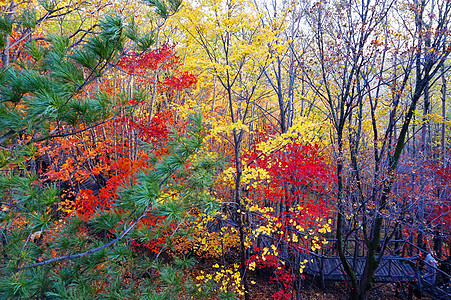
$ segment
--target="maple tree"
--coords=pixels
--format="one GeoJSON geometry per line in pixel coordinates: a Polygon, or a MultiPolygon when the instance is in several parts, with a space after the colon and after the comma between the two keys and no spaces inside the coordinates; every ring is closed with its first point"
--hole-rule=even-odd
{"type": "MultiPolygon", "coordinates": [[[[263,46],[262,36],[265,32],[264,28],[260,25],[257,17],[244,19],[250,15],[245,13],[245,7],[253,7],[253,3],[242,1],[226,1],[223,8],[213,2],[208,2],[190,10],[196,9],[196,13],[188,15],[186,24],[189,34],[202,49],[208,58],[209,66],[213,71],[214,77],[218,79],[226,94],[227,108],[226,114],[230,116],[228,128],[233,140],[233,154],[234,182],[233,191],[230,196],[233,200],[235,213],[232,217],[236,223],[239,231],[240,253],[240,271],[243,283],[245,299],[249,299],[248,284],[246,277],[246,265],[245,228],[245,219],[240,212],[245,212],[241,198],[241,177],[243,173],[241,154],[247,119],[252,106],[251,102],[255,95],[255,91],[263,74],[257,67],[265,64],[266,55],[260,56],[250,49],[263,46]],[[208,21],[216,25],[208,32],[202,28],[208,21]],[[240,100],[236,101],[234,95],[237,91],[241,94],[240,100]],[[209,43],[208,40],[218,40],[218,44],[209,43]],[[246,74],[244,78],[241,74],[246,74]]],[[[185,41],[190,45],[190,41],[185,41]]]]}

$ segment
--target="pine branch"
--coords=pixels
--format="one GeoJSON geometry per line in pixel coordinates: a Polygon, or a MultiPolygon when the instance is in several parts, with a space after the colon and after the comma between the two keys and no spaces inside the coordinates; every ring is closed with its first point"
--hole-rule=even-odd
{"type": "Polygon", "coordinates": [[[143,211],[137,219],[125,230],[121,233],[118,237],[104,245],[98,247],[78,254],[71,254],[57,257],[37,263],[18,268],[8,273],[1,276],[2,277],[6,277],[17,273],[24,270],[38,267],[47,265],[55,262],[67,260],[71,260],[83,257],[94,253],[109,247],[113,245],[125,237],[141,220],[147,213],[151,209],[149,207],[143,211]]]}
{"type": "MultiPolygon", "coordinates": [[[[74,135],[91,129],[101,125],[109,122],[116,118],[118,114],[117,114],[112,117],[108,119],[97,123],[79,130],[67,133],[55,134],[52,135],[39,138],[30,140],[27,144],[28,145],[32,143],[39,142],[45,140],[61,137],[65,137],[74,135]]],[[[0,141],[1,143],[1,139],[0,141]]]]}

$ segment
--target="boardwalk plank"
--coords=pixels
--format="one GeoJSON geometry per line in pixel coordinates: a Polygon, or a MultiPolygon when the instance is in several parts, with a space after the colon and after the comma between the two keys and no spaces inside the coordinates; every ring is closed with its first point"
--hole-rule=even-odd
{"type": "MultiPolygon", "coordinates": [[[[415,271],[409,263],[401,258],[397,257],[383,257],[375,275],[375,281],[380,282],[395,282],[400,281],[404,282],[413,281],[415,276],[415,271]]],[[[325,256],[323,259],[323,268],[321,269],[321,259],[315,258],[313,262],[309,261],[304,272],[314,276],[320,276],[322,271],[325,280],[330,280],[334,281],[339,280],[345,280],[345,275],[342,268],[340,259],[336,256],[325,256]]],[[[351,258],[350,261],[357,273],[357,277],[361,278],[364,269],[365,261],[365,257],[358,257],[356,258],[351,258]]]]}

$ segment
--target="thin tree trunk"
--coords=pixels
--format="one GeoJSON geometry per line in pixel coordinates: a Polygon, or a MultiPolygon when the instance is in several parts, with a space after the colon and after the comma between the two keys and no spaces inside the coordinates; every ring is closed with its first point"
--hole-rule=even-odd
{"type": "Polygon", "coordinates": [[[442,101],[441,105],[442,111],[442,115],[443,121],[441,125],[441,156],[443,167],[446,167],[446,161],[445,157],[446,157],[445,151],[446,145],[445,133],[446,127],[445,128],[446,112],[446,102],[447,84],[445,74],[445,67],[446,66],[442,65],[442,72],[441,76],[442,82],[442,86],[441,90],[442,96],[442,101]]]}

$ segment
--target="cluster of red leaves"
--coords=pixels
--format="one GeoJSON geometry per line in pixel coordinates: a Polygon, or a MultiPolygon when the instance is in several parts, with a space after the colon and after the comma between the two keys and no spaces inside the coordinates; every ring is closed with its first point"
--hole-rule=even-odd
{"type": "MultiPolygon", "coordinates": [[[[248,196],[261,206],[274,208],[271,212],[264,213],[271,216],[272,220],[276,219],[280,230],[284,234],[278,234],[277,239],[283,240],[299,251],[310,250],[311,242],[299,233],[299,237],[293,242],[291,238],[293,233],[297,232],[297,226],[301,226],[307,232],[314,232],[318,230],[320,225],[326,223],[332,212],[330,204],[333,200],[331,195],[334,189],[335,175],[318,145],[303,144],[298,142],[293,142],[274,152],[267,155],[255,150],[244,157],[244,162],[248,164],[252,161],[251,168],[265,169],[271,178],[249,189],[248,196]]],[[[278,257],[266,257],[264,261],[260,261],[254,257],[255,261],[262,267],[272,266],[274,270],[273,281],[277,280],[280,288],[273,296],[274,299],[291,299],[292,287],[294,276],[286,267],[281,266],[278,257]]],[[[255,219],[266,224],[268,218],[257,215],[255,219]]],[[[259,138],[264,139],[264,135],[259,138]]],[[[254,246],[253,250],[258,249],[254,246]]]]}
{"type": "Polygon", "coordinates": [[[86,220],[90,219],[93,215],[95,213],[96,209],[105,209],[104,205],[101,205],[101,204],[98,198],[94,195],[92,190],[81,189],[79,191],[75,201],[74,207],[78,215],[82,218],[86,220]]]}
{"type": "Polygon", "coordinates": [[[156,70],[157,68],[162,71],[170,68],[178,66],[181,64],[180,59],[175,53],[174,47],[166,44],[161,47],[157,49],[149,51],[145,51],[141,53],[131,52],[127,55],[121,57],[117,64],[121,68],[131,75],[145,75],[152,71],[156,70]]]}
{"type": "MultiPolygon", "coordinates": [[[[154,143],[158,143],[166,141],[169,136],[168,125],[173,124],[175,120],[173,113],[169,110],[164,110],[157,113],[152,117],[147,114],[140,115],[139,117],[130,117],[126,116],[115,119],[113,122],[116,126],[124,126],[134,131],[139,137],[141,141],[154,143]]],[[[164,144],[159,144],[157,145],[161,146],[164,144]]]]}
{"type": "MultiPolygon", "coordinates": [[[[177,69],[182,63],[181,58],[177,56],[173,46],[165,45],[157,49],[140,53],[132,52],[124,56],[118,61],[117,66],[128,73],[130,75],[135,75],[136,81],[137,83],[146,84],[154,83],[155,77],[159,78],[162,77],[163,79],[158,79],[157,84],[158,91],[161,93],[168,93],[172,94],[196,87],[197,82],[197,78],[195,75],[185,72],[181,72],[177,69]],[[157,71],[160,73],[165,72],[164,77],[154,73],[157,71]]],[[[136,104],[137,100],[131,100],[129,104],[136,104]]]]}
{"type": "Polygon", "coordinates": [[[436,162],[429,162],[423,169],[427,175],[426,179],[418,182],[427,183],[423,185],[423,190],[427,191],[426,196],[427,204],[427,208],[430,212],[427,223],[433,226],[437,229],[441,229],[444,232],[451,232],[451,209],[449,205],[451,200],[449,197],[451,190],[451,168],[442,166],[436,162]]]}
{"type": "MultiPolygon", "coordinates": [[[[394,205],[401,207],[408,207],[411,215],[415,216],[415,221],[409,224],[405,224],[402,230],[404,239],[423,237],[423,243],[433,250],[434,239],[441,235],[447,235],[451,230],[451,210],[449,205],[450,201],[451,184],[451,169],[444,167],[441,162],[433,161],[426,161],[422,158],[409,157],[400,163],[399,171],[396,178],[396,188],[392,190],[391,197],[394,205]],[[427,224],[427,226],[422,228],[419,228],[419,224],[427,224]],[[424,219],[419,219],[420,214],[424,216],[424,219]]],[[[443,253],[447,253],[447,249],[444,249],[443,253]]]]}
{"type": "MultiPolygon", "coordinates": [[[[279,287],[275,293],[271,296],[275,300],[288,300],[292,299],[292,295],[293,277],[290,268],[282,264],[279,258],[272,254],[268,254],[263,257],[257,254],[252,256],[248,259],[248,263],[255,262],[255,267],[257,270],[261,270],[266,273],[270,273],[271,275],[269,283],[279,285],[279,287]]],[[[254,250],[262,251],[262,249],[256,247],[254,250]]]]}
{"type": "Polygon", "coordinates": [[[445,181],[446,182],[451,182],[451,167],[446,167],[442,168],[438,166],[434,167],[436,175],[440,178],[440,179],[445,181]]]}
{"type": "Polygon", "coordinates": [[[137,147],[136,142],[131,142],[130,137],[139,136],[140,141],[149,142],[157,149],[156,153],[158,157],[165,154],[167,150],[165,146],[169,137],[169,127],[174,121],[171,111],[161,111],[152,118],[145,115],[130,117],[122,117],[115,120],[98,128],[93,139],[91,135],[77,136],[69,136],[65,138],[60,138],[38,145],[38,157],[47,157],[50,164],[39,171],[42,179],[59,183],[66,187],[64,206],[67,211],[74,210],[83,218],[87,220],[91,218],[96,209],[109,210],[113,201],[118,197],[117,189],[132,180],[137,172],[147,166],[148,155],[137,147]],[[76,188],[90,178],[95,178],[99,176],[107,179],[106,184],[98,191],[76,188]],[[137,155],[133,156],[130,153],[138,151],[137,155]]]}
{"type": "Polygon", "coordinates": [[[108,154],[104,149],[109,149],[110,143],[107,141],[100,142],[92,145],[87,141],[76,137],[72,137],[65,139],[60,139],[44,144],[38,145],[38,153],[41,155],[46,155],[51,158],[51,164],[42,174],[47,179],[53,181],[73,181],[82,182],[92,175],[98,175],[109,170],[107,163],[109,161],[108,154]]]}
{"type": "MultiPolygon", "coordinates": [[[[138,171],[149,167],[147,154],[137,146],[142,142],[150,143],[157,158],[167,154],[167,144],[170,134],[169,127],[173,125],[175,121],[174,116],[170,110],[163,110],[152,116],[147,113],[145,109],[138,109],[139,112],[131,116],[123,116],[116,118],[108,124],[98,128],[106,138],[101,149],[95,148],[97,156],[90,159],[96,161],[96,157],[105,157],[102,161],[103,168],[92,169],[90,175],[100,175],[107,179],[105,186],[95,193],[88,190],[79,190],[73,207],[83,219],[88,220],[92,217],[96,210],[107,210],[112,209],[112,204],[118,197],[118,188],[135,181],[135,176],[138,171]]],[[[198,82],[194,75],[186,73],[180,73],[176,70],[181,64],[180,58],[176,55],[173,47],[165,45],[158,49],[141,53],[132,53],[119,59],[118,66],[128,74],[134,76],[137,84],[153,82],[154,70],[160,72],[164,71],[166,75],[162,81],[158,83],[158,88],[167,93],[179,92],[192,87],[198,82]],[[171,73],[176,75],[170,76],[171,73]]],[[[133,241],[132,245],[133,249],[142,250],[158,253],[165,242],[166,236],[171,233],[171,225],[163,232],[155,232],[156,239],[145,244],[138,241],[133,241]]],[[[155,226],[163,221],[161,217],[149,215],[138,224],[149,230],[158,230],[159,226],[155,226]]],[[[116,84],[107,79],[102,82],[112,93],[116,93],[116,84]]],[[[58,171],[51,180],[61,180],[60,166],[67,162],[62,161],[57,163],[54,169],[58,171]]],[[[132,99],[128,104],[146,107],[144,103],[132,99]]],[[[73,180],[73,173],[67,175],[63,180],[73,180]]],[[[86,165],[86,160],[80,160],[80,165],[86,165]]],[[[69,151],[74,150],[73,147],[68,147],[69,151]]],[[[80,151],[71,154],[79,155],[80,151]]]]}
{"type": "Polygon", "coordinates": [[[153,215],[151,211],[148,216],[142,220],[138,227],[143,227],[151,233],[155,238],[150,241],[145,243],[134,240],[132,243],[133,249],[139,252],[140,251],[144,250],[154,254],[158,254],[166,243],[166,238],[170,236],[174,231],[176,226],[172,223],[163,230],[159,225],[164,221],[164,217],[153,215]]]}
{"type": "MultiPolygon", "coordinates": [[[[123,145],[116,145],[114,150],[117,157],[115,160],[111,155],[108,162],[109,172],[105,173],[108,178],[106,185],[101,188],[97,196],[90,190],[80,190],[75,201],[75,209],[79,216],[85,220],[89,220],[97,210],[107,210],[112,209],[113,200],[118,198],[118,188],[125,186],[129,181],[134,182],[136,173],[144,168],[148,168],[149,166],[147,161],[148,157],[145,152],[140,152],[137,160],[133,160],[126,156],[132,151],[128,148],[132,145],[125,139],[123,145]]],[[[152,143],[157,148],[155,154],[159,157],[167,152],[166,146],[169,136],[169,127],[174,121],[173,114],[169,111],[161,111],[151,119],[147,116],[143,115],[139,117],[123,117],[116,119],[113,123],[113,128],[126,128],[130,131],[135,132],[143,141],[152,143]]],[[[136,240],[131,243],[134,250],[141,251],[149,251],[155,254],[159,252],[165,243],[165,237],[172,233],[171,226],[164,232],[157,232],[159,228],[158,224],[163,221],[163,217],[150,214],[138,225],[151,231],[155,231],[154,235],[159,237],[147,243],[142,243],[136,240]]],[[[103,150],[112,152],[112,148],[103,150]]]]}
{"type": "MultiPolygon", "coordinates": [[[[321,151],[319,146],[315,145],[302,144],[296,142],[287,145],[278,151],[274,152],[269,155],[262,155],[262,153],[255,151],[244,158],[248,162],[253,161],[252,167],[265,169],[268,173],[270,177],[270,181],[265,184],[259,184],[257,189],[252,190],[253,198],[258,200],[262,204],[266,206],[275,204],[283,201],[287,206],[300,205],[311,213],[302,216],[302,222],[315,224],[317,217],[326,217],[330,211],[325,198],[333,189],[333,185],[335,181],[335,176],[332,170],[321,151]]],[[[291,219],[296,216],[289,215],[285,216],[291,219]]]]}
{"type": "Polygon", "coordinates": [[[196,86],[197,82],[197,78],[195,75],[187,73],[188,72],[183,72],[179,74],[165,78],[162,82],[159,83],[158,87],[160,92],[179,92],[184,90],[193,88],[196,86]]]}
{"type": "MultiPolygon", "coordinates": [[[[102,150],[107,151],[115,150],[117,157],[116,159],[108,159],[108,168],[109,172],[105,174],[108,178],[107,184],[101,188],[97,197],[90,193],[81,189],[76,201],[76,211],[86,219],[91,218],[96,209],[110,209],[113,200],[118,198],[117,192],[118,188],[125,185],[131,180],[133,181],[135,174],[140,170],[148,166],[146,161],[148,157],[144,152],[140,153],[138,160],[133,160],[126,156],[130,151],[130,144],[124,139],[124,145],[117,146],[113,149],[105,148],[102,150]]],[[[114,125],[120,128],[128,127],[137,133],[141,139],[147,142],[154,142],[159,144],[158,156],[168,151],[163,146],[167,141],[169,133],[168,126],[173,119],[172,113],[163,110],[151,119],[145,116],[132,118],[128,117],[123,117],[115,120],[114,125]]]]}

